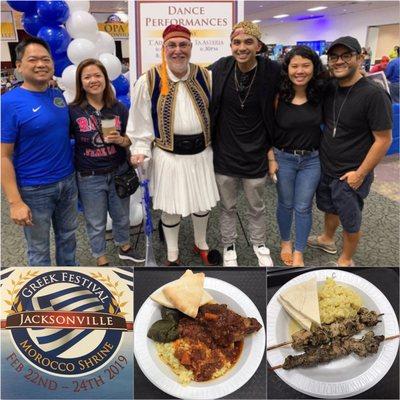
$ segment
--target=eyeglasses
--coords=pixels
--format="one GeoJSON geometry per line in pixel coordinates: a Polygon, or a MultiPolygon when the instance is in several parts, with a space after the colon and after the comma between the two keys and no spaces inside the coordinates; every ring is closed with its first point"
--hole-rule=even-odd
{"type": "Polygon", "coordinates": [[[338,61],[340,57],[343,61],[347,63],[350,62],[353,56],[354,55],[358,53],[352,52],[346,52],[340,55],[334,54],[328,55],[328,62],[330,63],[334,63],[338,61]]]}
{"type": "Polygon", "coordinates": [[[185,50],[191,47],[191,42],[183,42],[179,43],[169,43],[164,46],[169,50],[175,50],[179,47],[181,50],[185,50]]]}

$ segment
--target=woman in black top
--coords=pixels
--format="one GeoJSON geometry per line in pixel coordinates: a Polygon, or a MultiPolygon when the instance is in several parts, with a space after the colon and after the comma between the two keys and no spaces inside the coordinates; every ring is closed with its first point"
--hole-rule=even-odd
{"type": "Polygon", "coordinates": [[[106,230],[107,212],[109,212],[113,222],[113,235],[114,241],[119,247],[119,258],[140,262],[144,260],[136,255],[130,244],[129,197],[122,199],[116,193],[114,177],[128,167],[126,163],[127,157],[126,151],[131,143],[129,139],[125,134],[128,117],[128,110],[123,104],[117,101],[111,87],[105,67],[100,61],[93,59],[86,59],[79,64],[76,74],[76,96],[70,107],[71,129],[72,134],[75,139],[75,162],[79,195],[83,208],[92,254],[96,258],[98,267],[108,265],[105,234],[106,230]],[[102,134],[106,118],[111,125],[110,130],[107,135],[102,134]]]}
{"type": "Polygon", "coordinates": [[[312,225],[312,202],[320,177],[320,165],[318,149],[321,137],[322,112],[321,99],[322,83],[319,78],[323,73],[323,67],[318,55],[312,50],[305,46],[296,46],[286,55],[282,68],[282,81],[279,94],[275,102],[276,124],[274,139],[274,150],[268,153],[270,175],[276,176],[278,197],[277,217],[281,240],[281,259],[285,265],[304,266],[303,254],[312,225]],[[295,242],[293,251],[290,236],[294,209],[295,219],[295,242]]]}

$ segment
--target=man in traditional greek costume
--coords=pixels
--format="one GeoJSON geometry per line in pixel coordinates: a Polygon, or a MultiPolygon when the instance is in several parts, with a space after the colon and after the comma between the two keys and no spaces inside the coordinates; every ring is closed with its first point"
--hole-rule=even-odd
{"type": "Polygon", "coordinates": [[[210,145],[210,125],[209,106],[211,91],[211,75],[207,70],[189,62],[191,56],[192,44],[190,40],[191,32],[185,27],[178,25],[170,25],[163,31],[162,64],[152,68],[138,79],[134,88],[127,133],[132,142],[131,151],[131,162],[139,166],[147,159],[152,159],[150,190],[153,198],[153,208],[162,210],[161,221],[167,247],[167,266],[180,265],[178,243],[178,237],[181,218],[191,214],[194,228],[194,251],[199,253],[204,263],[207,263],[208,248],[206,234],[209,212],[219,199],[213,167],[213,154],[210,145]]]}
{"type": "Polygon", "coordinates": [[[214,154],[214,167],[221,200],[220,229],[224,251],[224,266],[237,266],[237,256],[235,244],[237,236],[236,227],[238,188],[242,184],[247,203],[247,223],[254,252],[260,266],[273,266],[269,250],[266,245],[266,225],[265,206],[263,198],[268,170],[268,166],[267,153],[272,144],[272,131],[274,123],[273,101],[279,85],[280,67],[276,62],[255,55],[262,49],[261,33],[257,25],[249,21],[243,21],[234,26],[231,36],[231,44],[232,56],[222,58],[210,66],[213,78],[212,99],[212,139],[214,154]]]}

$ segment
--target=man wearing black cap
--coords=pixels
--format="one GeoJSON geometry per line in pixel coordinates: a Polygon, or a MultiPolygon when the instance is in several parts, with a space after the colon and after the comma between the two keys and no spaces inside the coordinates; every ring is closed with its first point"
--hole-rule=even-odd
{"type": "Polygon", "coordinates": [[[309,246],[321,249],[334,255],[337,251],[334,239],[335,232],[341,222],[343,229],[343,250],[337,261],[338,266],[354,266],[353,258],[359,241],[363,203],[369,192],[373,177],[373,170],[386,153],[391,143],[391,132],[392,122],[390,97],[382,88],[361,75],[360,69],[363,59],[360,45],[354,37],[346,36],[334,41],[328,51],[328,66],[332,75],[335,79],[328,88],[323,105],[325,123],[320,150],[322,173],[321,179],[317,192],[317,207],[325,213],[325,227],[322,235],[309,238],[309,246]]]}

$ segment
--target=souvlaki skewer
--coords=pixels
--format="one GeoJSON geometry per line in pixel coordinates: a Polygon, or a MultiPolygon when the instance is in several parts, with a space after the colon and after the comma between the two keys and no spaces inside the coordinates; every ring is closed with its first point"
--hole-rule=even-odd
{"type": "Polygon", "coordinates": [[[400,335],[391,336],[386,338],[382,335],[376,336],[373,331],[369,331],[360,339],[348,338],[340,337],[327,344],[316,347],[311,347],[306,350],[305,353],[298,355],[290,355],[286,357],[284,363],[270,368],[270,370],[274,370],[282,368],[287,370],[302,367],[313,367],[323,363],[327,363],[331,361],[348,355],[352,353],[356,354],[360,357],[364,358],[370,355],[377,353],[380,343],[386,340],[391,340],[400,337],[400,335]]]}
{"type": "Polygon", "coordinates": [[[336,321],[330,324],[323,324],[320,326],[314,326],[309,330],[304,329],[294,333],[292,336],[292,341],[288,341],[268,347],[267,350],[271,350],[280,347],[291,344],[292,348],[296,350],[303,350],[311,346],[317,346],[328,343],[337,338],[342,337],[352,336],[369,327],[372,327],[381,322],[378,318],[384,314],[378,314],[374,311],[370,311],[362,306],[359,310],[356,316],[336,321]]]}

